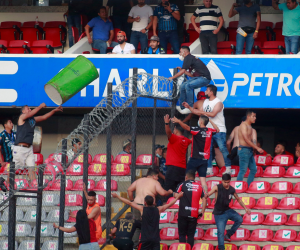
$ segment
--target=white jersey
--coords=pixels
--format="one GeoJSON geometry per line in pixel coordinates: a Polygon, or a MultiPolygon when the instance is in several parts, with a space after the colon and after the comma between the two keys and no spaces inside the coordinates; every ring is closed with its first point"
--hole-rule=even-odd
{"type": "MultiPolygon", "coordinates": [[[[224,132],[226,133],[225,119],[223,109],[224,111],[224,104],[223,107],[221,111],[217,113],[215,117],[209,117],[217,126],[219,128],[220,132],[224,132]]],[[[220,99],[216,97],[214,100],[210,101],[208,100],[210,99],[206,99],[203,104],[203,108],[204,112],[212,112],[214,108],[217,103],[221,102],[221,100],[220,99]]],[[[210,122],[209,122],[207,127],[212,128],[214,128],[213,127],[210,122]]]]}

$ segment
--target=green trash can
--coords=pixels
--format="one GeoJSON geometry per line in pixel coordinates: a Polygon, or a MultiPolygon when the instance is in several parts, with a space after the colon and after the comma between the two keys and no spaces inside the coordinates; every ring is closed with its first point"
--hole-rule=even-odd
{"type": "Polygon", "coordinates": [[[93,63],[82,55],[80,55],[77,57],[61,71],[48,82],[44,87],[46,93],[53,102],[58,105],[62,105],[64,103],[88,85],[93,81],[99,77],[99,74],[93,63]]]}

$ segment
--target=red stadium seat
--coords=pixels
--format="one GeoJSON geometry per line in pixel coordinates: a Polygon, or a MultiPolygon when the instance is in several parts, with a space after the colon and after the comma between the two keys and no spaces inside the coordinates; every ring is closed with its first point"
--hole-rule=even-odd
{"type": "MultiPolygon", "coordinates": [[[[106,164],[106,154],[98,154],[94,156],[93,163],[102,163],[106,164]]],[[[113,156],[111,154],[111,162],[115,161],[114,160],[113,156]]]]}
{"type": "Polygon", "coordinates": [[[53,21],[51,22],[46,22],[44,27],[43,29],[45,33],[45,40],[49,40],[53,41],[53,47],[55,48],[62,47],[64,51],[64,47],[66,42],[67,32],[66,27],[65,29],[66,23],[64,22],[57,21],[53,21]]]}
{"type": "Polygon", "coordinates": [[[273,157],[269,156],[256,155],[254,156],[255,160],[257,166],[268,166],[272,164],[272,158],[273,157]]]}
{"type": "Polygon", "coordinates": [[[166,228],[162,228],[160,231],[160,236],[161,240],[178,240],[179,238],[178,232],[178,228],[172,227],[168,227],[166,228]]]}
{"type": "Polygon", "coordinates": [[[60,173],[59,172],[63,173],[63,169],[60,163],[56,162],[52,163],[54,164],[50,163],[46,165],[50,165],[53,166],[54,169],[56,173],[60,173]]]}
{"type": "Polygon", "coordinates": [[[152,155],[150,154],[142,154],[144,155],[139,155],[136,160],[136,165],[146,165],[151,166],[152,164],[152,155]]]}
{"type": "Polygon", "coordinates": [[[284,250],[283,246],[279,245],[266,245],[261,249],[264,250],[284,250]]]}
{"type": "Polygon", "coordinates": [[[200,224],[215,224],[215,219],[213,214],[211,213],[213,212],[205,212],[202,217],[197,220],[197,223],[200,224]]]}
{"type": "Polygon", "coordinates": [[[206,176],[206,178],[210,177],[217,176],[219,172],[219,167],[215,166],[213,166],[213,174],[211,175],[206,176]]]}
{"type": "Polygon", "coordinates": [[[234,47],[236,47],[236,42],[234,41],[224,41],[222,42],[218,42],[217,45],[217,50],[218,54],[235,54],[235,51],[234,47]]]}
{"type": "MultiPolygon", "coordinates": [[[[83,189],[83,181],[84,180],[80,179],[76,181],[74,185],[72,190],[75,191],[82,191],[83,189]]],[[[88,183],[87,187],[88,191],[94,190],[95,186],[95,181],[90,179],[88,179],[88,183]]]]}
{"type": "Polygon", "coordinates": [[[268,193],[281,194],[285,194],[290,193],[293,189],[293,184],[291,182],[283,181],[279,181],[274,183],[273,183],[271,188],[268,193]]]}
{"type": "MultiPolygon", "coordinates": [[[[60,190],[61,184],[60,186],[61,181],[60,179],[58,180],[56,180],[51,183],[49,190],[56,191],[60,190]]],[[[72,190],[73,188],[73,184],[72,180],[68,179],[66,181],[66,186],[65,190],[68,191],[72,190]]]]}
{"type": "Polygon", "coordinates": [[[201,228],[199,228],[197,227],[194,235],[194,239],[197,240],[201,240],[203,238],[204,234],[204,230],[201,228]]]}
{"type": "Polygon", "coordinates": [[[273,28],[274,24],[271,22],[262,21],[259,29],[258,36],[256,40],[262,42],[262,43],[268,41],[272,40],[271,39],[270,33],[267,28],[268,27],[273,28]]]}
{"type": "Polygon", "coordinates": [[[279,203],[277,198],[275,197],[262,197],[260,198],[259,198],[256,205],[253,209],[260,209],[264,210],[265,209],[276,209],[279,203]]]}
{"type": "Polygon", "coordinates": [[[284,42],[285,40],[283,34],[282,36],[282,32],[283,22],[278,22],[275,24],[275,28],[273,30],[275,34],[276,40],[276,41],[280,41],[284,42]]]}
{"type": "Polygon", "coordinates": [[[169,250],[191,250],[191,248],[190,244],[186,243],[172,243],[170,246],[169,250]]]}
{"type": "Polygon", "coordinates": [[[300,158],[299,156],[295,165],[296,166],[300,166],[300,158]]]}
{"type": "MultiPolygon", "coordinates": [[[[49,157],[45,160],[45,164],[46,163],[54,161],[61,163],[62,159],[62,155],[61,153],[57,154],[53,153],[49,155],[49,157]]],[[[68,163],[68,156],[66,156],[67,160],[68,163]]]]}
{"type": "Polygon", "coordinates": [[[291,229],[281,229],[277,230],[272,241],[280,242],[284,242],[289,241],[287,242],[294,241],[296,239],[297,235],[296,231],[291,229]]]}
{"type": "Polygon", "coordinates": [[[284,54],[285,51],[281,48],[285,48],[285,43],[282,41],[265,41],[261,49],[261,51],[265,54],[284,54]]]}
{"type": "Polygon", "coordinates": [[[88,17],[86,15],[82,14],[80,16],[81,20],[81,24],[82,30],[81,32],[85,32],[85,28],[83,28],[87,25],[88,21],[88,17]]]}
{"type": "Polygon", "coordinates": [[[160,219],[159,223],[164,224],[164,223],[168,223],[170,222],[171,214],[173,213],[169,212],[164,212],[160,214],[160,219]]]}
{"type": "Polygon", "coordinates": [[[130,166],[126,164],[112,164],[111,169],[111,175],[116,176],[122,176],[129,175],[130,173],[130,166]]]}
{"type": "MultiPolygon", "coordinates": [[[[168,250],[168,245],[164,243],[160,243],[160,250],[168,250]]],[[[138,250],[142,249],[141,248],[142,243],[139,243],[138,250]]],[[[106,239],[103,239],[103,243],[101,245],[105,243],[106,241],[106,239]]],[[[98,244],[101,244],[99,242],[98,240],[98,244]]]]}
{"type": "Polygon", "coordinates": [[[118,155],[117,155],[114,161],[114,163],[118,163],[131,165],[131,154],[120,154],[118,155]]]}
{"type": "Polygon", "coordinates": [[[65,197],[65,205],[68,206],[82,206],[83,200],[82,201],[82,196],[78,194],[66,194],[65,197]]]}
{"type": "MultiPolygon", "coordinates": [[[[73,163],[83,163],[83,154],[80,155],[75,159],[73,163]]],[[[89,153],[88,158],[88,162],[90,165],[92,161],[92,157],[89,153]]]]}
{"type": "Polygon", "coordinates": [[[6,53],[6,50],[8,46],[8,42],[5,40],[0,40],[0,53],[6,53]]]}
{"type": "MultiPolygon", "coordinates": [[[[28,22],[23,22],[22,27],[23,28],[30,28],[35,27],[36,23],[36,21],[26,21],[28,22]]],[[[43,27],[44,25],[44,23],[39,21],[38,24],[39,27],[43,27]]]]}
{"type": "Polygon", "coordinates": [[[44,170],[44,175],[52,175],[53,177],[56,176],[57,171],[56,173],[55,169],[52,164],[47,164],[44,170]]]}
{"type": "Polygon", "coordinates": [[[230,185],[236,189],[236,193],[242,193],[246,192],[247,188],[248,190],[248,186],[247,182],[243,181],[232,181],[231,180],[230,185]]]}
{"type": "MultiPolygon", "coordinates": [[[[231,166],[231,177],[237,177],[237,176],[239,172],[239,166],[231,166]]],[[[220,171],[218,175],[216,176],[221,177],[222,177],[223,173],[226,171],[226,167],[224,166],[223,166],[220,171]]]]}
{"type": "MultiPolygon", "coordinates": [[[[76,223],[76,218],[71,217],[70,216],[66,222],[71,223],[76,223]]],[[[77,214],[78,210],[74,210],[73,212],[72,210],[72,213],[75,217],[77,214]]]]}
{"type": "Polygon", "coordinates": [[[257,212],[252,212],[251,215],[245,214],[244,213],[243,219],[243,223],[241,224],[246,225],[261,225],[263,222],[265,218],[264,217],[263,213],[257,212]]]}
{"type": "Polygon", "coordinates": [[[40,27],[40,28],[36,27],[36,22],[34,21],[30,21],[28,22],[24,22],[21,28],[20,27],[21,33],[21,40],[25,40],[31,42],[38,40],[42,40],[43,38],[43,33],[41,28],[43,27],[43,22],[39,22],[38,26],[40,27]]]}
{"type": "MultiPolygon", "coordinates": [[[[205,233],[204,238],[203,236],[202,240],[205,240],[212,241],[210,240],[217,241],[217,230],[218,232],[217,228],[208,228],[205,233]]],[[[227,231],[225,229],[224,235],[226,235],[227,231]]]]}
{"type": "Polygon", "coordinates": [[[42,164],[44,160],[43,159],[43,155],[39,153],[34,153],[35,161],[36,165],[38,165],[42,164]]]}
{"type": "Polygon", "coordinates": [[[272,165],[279,166],[292,166],[294,163],[294,157],[290,155],[278,155],[276,156],[275,156],[273,160],[272,165]]]}
{"type": "MultiPolygon", "coordinates": [[[[300,249],[300,245],[292,245],[290,246],[289,246],[285,249],[288,250],[299,250],[300,249]]],[[[298,241],[299,235],[298,235],[297,239],[294,241],[298,241]]]]}
{"type": "Polygon", "coordinates": [[[1,22],[0,29],[0,38],[3,40],[7,40],[5,41],[9,42],[13,40],[19,40],[20,38],[20,32],[21,22],[7,21],[5,22],[1,22]]]}
{"type": "Polygon", "coordinates": [[[106,170],[106,164],[96,163],[91,163],[93,164],[89,165],[88,172],[89,175],[94,176],[105,176],[107,171],[106,170]]]}
{"type": "Polygon", "coordinates": [[[288,220],[285,224],[286,225],[290,225],[299,226],[300,224],[300,213],[294,213],[292,214],[291,214],[288,220]]]}
{"type": "Polygon", "coordinates": [[[252,231],[251,238],[250,236],[249,241],[271,241],[271,240],[273,237],[273,231],[270,229],[254,229],[256,230],[252,231]]]}
{"type": "Polygon", "coordinates": [[[178,222],[178,212],[177,212],[174,217],[173,220],[171,217],[172,220],[169,222],[173,224],[177,224],[178,222]]]}
{"type": "Polygon", "coordinates": [[[229,25],[227,29],[228,35],[228,40],[231,41],[236,41],[236,36],[237,32],[236,31],[238,27],[238,21],[232,21],[228,23],[230,24],[229,25]]]}
{"type": "MultiPolygon", "coordinates": [[[[240,198],[248,209],[252,209],[255,206],[256,202],[254,198],[252,197],[240,197],[240,198]]],[[[230,208],[235,209],[244,209],[238,202],[236,199],[232,207],[230,208]]]]}
{"type": "Polygon", "coordinates": [[[262,177],[269,178],[276,178],[283,177],[283,176],[285,173],[285,168],[280,166],[270,166],[266,168],[262,176],[262,177]]]}
{"type": "Polygon", "coordinates": [[[20,28],[21,26],[21,22],[15,21],[3,21],[5,22],[1,22],[0,28],[10,28],[14,26],[15,25],[20,28]]]}
{"type": "Polygon", "coordinates": [[[291,166],[293,167],[289,167],[286,172],[284,176],[282,177],[291,178],[300,178],[300,167],[296,166],[291,166]]]}
{"type": "MultiPolygon", "coordinates": [[[[33,180],[32,180],[30,185],[29,186],[27,190],[36,191],[38,188],[38,181],[39,180],[35,179],[33,180]]],[[[50,184],[50,181],[46,179],[44,179],[43,182],[44,184],[48,183],[50,184]]],[[[44,189],[46,191],[48,191],[50,187],[50,185],[47,185],[44,189]]]]}
{"type": "Polygon", "coordinates": [[[82,176],[83,174],[83,164],[76,163],[72,163],[74,164],[71,164],[68,168],[66,172],[67,175],[78,176],[82,176]]]}
{"type": "Polygon", "coordinates": [[[22,40],[12,40],[14,41],[10,41],[8,46],[7,51],[11,54],[24,54],[29,53],[28,49],[24,48],[23,46],[27,43],[27,48],[30,48],[30,42],[29,42],[22,40]]]}
{"type": "Polygon", "coordinates": [[[72,29],[72,33],[74,44],[78,42],[79,38],[79,33],[78,28],[73,26],[72,29]]]}
{"type": "MultiPolygon", "coordinates": [[[[207,206],[207,208],[212,209],[214,208],[216,200],[215,202],[215,200],[214,198],[210,205],[207,206]]],[[[229,207],[232,207],[233,203],[233,201],[232,199],[229,205],[229,207]]]]}
{"type": "Polygon", "coordinates": [[[245,192],[250,193],[267,193],[270,189],[270,183],[265,181],[253,181],[250,185],[247,191],[245,192]]]}
{"type": "MultiPolygon", "coordinates": [[[[100,180],[97,184],[95,188],[94,187],[94,191],[106,191],[106,180],[100,180]]],[[[118,185],[116,181],[115,180],[111,180],[111,191],[117,191],[118,189],[118,185]]]]}
{"type": "Polygon", "coordinates": [[[300,182],[299,182],[297,183],[296,183],[293,189],[290,193],[295,194],[300,194],[300,182]]]}
{"type": "Polygon", "coordinates": [[[193,42],[192,43],[199,38],[199,33],[194,29],[188,29],[187,32],[189,36],[189,42],[193,42]]]}
{"type": "MultiPolygon", "coordinates": [[[[174,205],[169,208],[171,209],[179,209],[179,204],[180,200],[177,200],[175,204],[174,205]]],[[[172,197],[168,199],[167,204],[169,204],[172,200],[176,199],[172,197]]]]}
{"type": "Polygon", "coordinates": [[[28,188],[29,186],[28,181],[25,179],[15,179],[15,189],[23,190],[28,188]]]}
{"type": "Polygon", "coordinates": [[[192,250],[214,250],[214,246],[212,244],[208,243],[197,243],[193,246],[192,250]]]}
{"type": "Polygon", "coordinates": [[[96,195],[96,202],[100,205],[98,206],[103,206],[101,207],[105,206],[105,197],[102,195],[98,195],[100,194],[96,195]]]}
{"type": "Polygon", "coordinates": [[[208,192],[209,191],[215,186],[222,183],[221,181],[215,180],[211,180],[207,181],[208,192]]]}
{"type": "MultiPolygon", "coordinates": [[[[211,202],[210,198],[207,198],[207,207],[210,206],[211,202]]],[[[202,208],[202,199],[201,197],[199,201],[200,207],[198,208],[202,208]]]]}
{"type": "Polygon", "coordinates": [[[259,245],[255,244],[242,244],[239,248],[239,250],[261,250],[261,247],[259,245]]]}
{"type": "Polygon", "coordinates": [[[281,199],[280,203],[277,208],[277,209],[290,210],[298,209],[300,205],[300,198],[296,197],[285,197],[281,199]]]}
{"type": "Polygon", "coordinates": [[[284,225],[286,223],[287,219],[287,215],[285,213],[273,212],[274,213],[269,213],[266,217],[265,221],[261,224],[266,225],[284,225]]]}
{"type": "Polygon", "coordinates": [[[231,241],[244,241],[249,239],[250,235],[250,231],[248,229],[242,228],[240,228],[230,237],[231,241]]]}
{"type": "MultiPolygon", "coordinates": [[[[255,178],[261,177],[263,173],[263,168],[261,166],[257,166],[257,171],[255,175],[255,178]]],[[[250,172],[249,168],[247,168],[246,175],[245,173],[244,178],[247,178],[248,177],[250,172]]]]}
{"type": "Polygon", "coordinates": [[[296,239],[295,240],[296,242],[300,242],[300,231],[296,239]]]}

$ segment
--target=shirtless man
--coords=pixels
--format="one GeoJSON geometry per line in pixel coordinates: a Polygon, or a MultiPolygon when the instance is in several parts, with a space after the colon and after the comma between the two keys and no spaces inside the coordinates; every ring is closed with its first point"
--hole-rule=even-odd
{"type": "Polygon", "coordinates": [[[247,110],[246,115],[246,121],[241,123],[239,130],[238,129],[239,148],[238,146],[239,163],[240,169],[239,173],[237,177],[237,181],[243,181],[244,176],[247,170],[248,167],[250,170],[249,176],[247,181],[248,185],[249,186],[254,179],[254,177],[257,171],[257,169],[254,157],[253,150],[256,149],[259,153],[263,153],[264,151],[263,149],[258,147],[252,140],[253,129],[251,125],[256,122],[256,114],[255,112],[251,110],[247,110]]]}
{"type": "MultiPolygon", "coordinates": [[[[202,108],[205,98],[206,100],[205,93],[206,92],[201,91],[199,93],[198,91],[197,98],[197,103],[196,101],[193,105],[193,108],[196,109],[200,110],[202,108]]],[[[193,115],[191,112],[183,121],[185,123],[192,119],[193,115]]]]}

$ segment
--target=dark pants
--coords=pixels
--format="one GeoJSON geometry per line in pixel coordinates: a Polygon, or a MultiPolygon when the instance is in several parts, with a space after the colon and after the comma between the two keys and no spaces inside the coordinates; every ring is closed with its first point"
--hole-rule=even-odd
{"type": "MultiPolygon", "coordinates": [[[[140,228],[136,228],[135,232],[132,238],[133,244],[135,248],[138,246],[139,242],[139,238],[141,231],[141,229],[140,228]]],[[[133,212],[134,219],[139,220],[141,220],[141,212],[138,210],[134,208],[131,208],[132,214],[133,212]]],[[[141,205],[143,204],[139,204],[137,205],[141,205]]]]}
{"type": "Polygon", "coordinates": [[[179,242],[182,243],[186,243],[190,244],[191,248],[193,247],[194,243],[194,237],[196,230],[197,222],[197,218],[193,218],[181,216],[178,216],[178,224],[179,242]]]}
{"type": "Polygon", "coordinates": [[[130,239],[119,239],[117,238],[113,240],[113,243],[114,247],[120,250],[132,250],[133,248],[133,241],[130,239]]]}
{"type": "Polygon", "coordinates": [[[114,28],[116,28],[120,29],[125,32],[127,36],[127,40],[126,42],[130,43],[131,29],[131,24],[130,24],[127,22],[128,16],[113,16],[113,20],[114,28]]]}
{"type": "Polygon", "coordinates": [[[141,49],[142,51],[146,49],[148,46],[148,37],[147,33],[144,33],[136,31],[131,31],[131,40],[130,38],[131,44],[133,44],[134,45],[136,53],[137,53],[138,46],[139,42],[141,45],[141,49]]]}
{"type": "Polygon", "coordinates": [[[69,44],[70,49],[74,44],[73,36],[72,32],[72,28],[73,26],[77,28],[79,36],[80,36],[82,32],[81,27],[81,19],[80,14],[79,14],[73,13],[75,14],[69,14],[67,17],[68,32],[69,44]]]}
{"type": "Polygon", "coordinates": [[[146,242],[141,242],[141,250],[160,250],[160,241],[144,241],[146,242]]]}
{"type": "Polygon", "coordinates": [[[227,222],[229,219],[233,221],[234,221],[234,223],[232,227],[227,232],[230,238],[236,231],[242,223],[243,222],[243,218],[235,211],[233,209],[229,209],[222,214],[220,215],[214,215],[216,223],[218,234],[218,244],[219,250],[224,250],[224,233],[227,222]]]}
{"type": "Polygon", "coordinates": [[[183,42],[184,44],[184,34],[185,36],[184,31],[184,16],[181,16],[180,20],[178,21],[177,22],[177,28],[179,40],[180,46],[183,42]]]}
{"type": "Polygon", "coordinates": [[[177,30],[172,30],[170,31],[159,31],[158,35],[160,39],[160,45],[166,52],[167,50],[167,44],[170,43],[173,49],[174,53],[175,54],[179,54],[180,45],[179,42],[178,34],[177,30]]]}
{"type": "MultiPolygon", "coordinates": [[[[166,170],[165,180],[163,188],[167,191],[170,189],[174,192],[176,191],[178,185],[183,182],[185,181],[185,173],[186,169],[174,166],[169,165],[168,167],[167,165],[167,172],[166,170]]],[[[164,202],[168,200],[168,198],[172,197],[172,195],[168,195],[170,196],[165,196],[163,199],[164,202]]]]}
{"type": "Polygon", "coordinates": [[[209,54],[209,52],[212,54],[217,54],[217,44],[218,38],[217,40],[217,35],[209,31],[210,32],[201,32],[199,37],[200,39],[202,49],[202,53],[205,54],[209,54]]]}
{"type": "Polygon", "coordinates": [[[186,172],[190,171],[188,170],[193,170],[195,172],[197,171],[199,175],[199,177],[206,177],[207,167],[207,160],[194,158],[191,157],[188,162],[186,172]]]}

